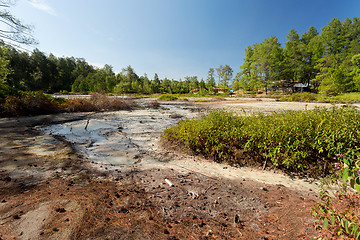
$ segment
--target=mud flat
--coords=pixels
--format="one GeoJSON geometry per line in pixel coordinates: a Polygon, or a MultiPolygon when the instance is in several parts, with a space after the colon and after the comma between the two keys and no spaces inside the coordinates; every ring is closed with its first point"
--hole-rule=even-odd
{"type": "Polygon", "coordinates": [[[316,201],[318,186],[315,180],[292,178],[283,174],[248,168],[238,168],[212,162],[201,158],[165,148],[158,141],[163,130],[183,119],[200,117],[210,108],[230,103],[226,101],[207,104],[203,103],[163,103],[159,109],[141,109],[126,111],[99,113],[65,114],[14,119],[0,119],[0,238],[5,239],[258,239],[289,239],[312,238],[316,236],[309,212],[316,201]]]}

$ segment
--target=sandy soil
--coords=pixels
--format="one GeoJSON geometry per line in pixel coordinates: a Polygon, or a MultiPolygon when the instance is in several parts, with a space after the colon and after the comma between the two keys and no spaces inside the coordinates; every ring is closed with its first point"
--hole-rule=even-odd
{"type": "MultiPolygon", "coordinates": [[[[203,110],[197,112],[198,107],[185,106],[180,114],[173,107],[164,105],[164,109],[135,110],[131,112],[97,114],[89,113],[32,117],[13,119],[0,119],[0,239],[313,239],[318,235],[313,228],[313,220],[310,216],[310,210],[317,200],[319,186],[317,182],[311,179],[300,179],[269,171],[249,168],[238,168],[212,162],[161,146],[158,140],[162,130],[156,123],[173,124],[186,116],[196,117],[202,114],[203,110]],[[91,123],[105,119],[113,120],[105,126],[106,131],[98,131],[96,136],[86,135],[87,140],[97,136],[107,136],[99,141],[84,141],[70,138],[65,126],[82,126],[89,121],[88,131],[94,133],[91,123]],[[131,120],[113,124],[116,115],[131,120]],[[60,130],[59,126],[63,126],[64,134],[58,134],[60,130]],[[129,150],[122,149],[129,146],[129,150]]],[[[259,108],[266,106],[264,101],[249,101],[245,104],[243,98],[234,101],[204,103],[200,102],[194,103],[202,108],[224,107],[230,109],[248,108],[255,111],[259,108]]],[[[277,109],[282,107],[276,102],[272,102],[277,109]]]]}

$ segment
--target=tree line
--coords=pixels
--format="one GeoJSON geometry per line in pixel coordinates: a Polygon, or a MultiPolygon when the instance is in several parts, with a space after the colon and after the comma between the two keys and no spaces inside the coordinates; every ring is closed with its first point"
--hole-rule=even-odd
{"type": "Polygon", "coordinates": [[[216,86],[207,84],[203,79],[199,80],[197,76],[188,76],[181,80],[175,80],[166,78],[160,79],[156,73],[151,80],[145,73],[144,76],[138,76],[135,71],[130,65],[122,69],[121,73],[114,73],[112,66],[106,65],[102,68],[98,68],[91,65],[84,58],[64,57],[57,57],[52,54],[47,55],[37,49],[30,53],[19,50],[13,47],[9,46],[3,44],[0,48],[0,82],[24,91],[42,91],[47,93],[64,92],[77,92],[86,93],[93,92],[116,93],[138,93],[142,94],[165,93],[188,93],[194,89],[206,89],[216,86]]]}
{"type": "Polygon", "coordinates": [[[131,66],[126,67],[119,73],[114,73],[112,66],[106,65],[102,68],[94,67],[82,58],[66,57],[57,57],[52,54],[47,55],[37,49],[29,53],[3,42],[0,45],[0,82],[24,91],[41,91],[49,93],[68,91],[86,93],[91,92],[151,94],[156,93],[188,93],[192,90],[208,93],[220,88],[227,91],[230,85],[233,90],[243,89],[252,90],[291,86],[295,81],[311,85],[314,90],[329,95],[334,95],[345,92],[360,91],[360,18],[346,19],[342,21],[335,18],[319,33],[314,27],[310,27],[307,31],[300,36],[296,30],[292,29],[286,37],[287,41],[283,46],[275,36],[266,39],[261,43],[256,43],[246,48],[244,62],[236,76],[233,79],[233,69],[228,65],[221,65],[216,68],[210,68],[206,79],[200,79],[196,76],[188,76],[178,80],[165,78],[160,80],[156,73],[151,80],[146,74],[139,76],[131,66]]]}
{"type": "Polygon", "coordinates": [[[306,84],[311,84],[314,90],[327,95],[334,95],[345,92],[360,91],[360,18],[353,18],[352,20],[348,18],[342,21],[334,17],[327,26],[323,27],[320,34],[314,27],[310,27],[305,33],[300,36],[296,30],[292,29],[286,37],[287,41],[284,47],[280,44],[277,37],[273,36],[246,48],[244,62],[240,69],[241,70],[236,76],[232,85],[232,89],[245,89],[254,90],[262,88],[267,88],[271,86],[288,86],[293,82],[300,82],[306,84]]]}

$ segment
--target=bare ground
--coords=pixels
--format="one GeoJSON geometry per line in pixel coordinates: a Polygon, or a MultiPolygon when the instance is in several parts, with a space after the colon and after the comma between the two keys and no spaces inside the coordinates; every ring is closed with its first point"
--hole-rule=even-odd
{"type": "Polygon", "coordinates": [[[314,229],[310,213],[312,206],[316,203],[318,187],[312,182],[291,178],[282,174],[246,168],[236,168],[207,161],[198,157],[159,147],[156,153],[157,162],[150,164],[135,164],[124,167],[111,169],[91,163],[75,150],[72,145],[62,139],[50,137],[34,130],[34,126],[57,122],[64,122],[83,118],[86,114],[62,115],[0,120],[0,239],[314,239],[318,234],[314,229]]]}

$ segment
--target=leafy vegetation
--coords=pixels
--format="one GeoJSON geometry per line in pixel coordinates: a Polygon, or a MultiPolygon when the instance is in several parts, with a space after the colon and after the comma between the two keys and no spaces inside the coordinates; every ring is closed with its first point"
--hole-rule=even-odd
{"type": "Polygon", "coordinates": [[[178,98],[172,95],[166,94],[160,96],[159,95],[158,100],[168,101],[171,101],[178,100],[178,98]]]}
{"type": "Polygon", "coordinates": [[[339,103],[349,103],[360,102],[360,93],[356,92],[350,93],[346,93],[335,96],[326,96],[318,94],[305,92],[303,93],[296,93],[289,95],[280,97],[278,101],[287,101],[308,102],[318,102],[339,103]]]}
{"type": "Polygon", "coordinates": [[[318,219],[317,227],[326,235],[331,234],[331,238],[340,236],[343,238],[360,239],[360,194],[360,155],[357,147],[354,151],[348,151],[342,154],[338,154],[333,158],[336,160],[335,167],[333,174],[322,180],[322,189],[320,193],[320,197],[321,201],[313,208],[312,215],[318,219]]]}
{"type": "Polygon", "coordinates": [[[360,113],[352,108],[335,108],[329,109],[318,108],[308,111],[291,111],[266,115],[261,114],[246,116],[236,116],[232,113],[221,110],[212,112],[204,118],[196,120],[186,120],[164,131],[164,137],[170,141],[179,143],[197,153],[213,159],[218,162],[225,161],[236,164],[247,165],[254,161],[259,164],[264,164],[267,160],[277,167],[294,171],[300,171],[311,170],[318,173],[325,173],[330,170],[336,154],[359,151],[360,135],[360,113]]]}
{"type": "Polygon", "coordinates": [[[245,50],[244,64],[240,67],[241,71],[237,74],[232,87],[234,90],[241,89],[246,89],[255,90],[271,86],[276,89],[286,89],[292,91],[294,90],[292,86],[294,81],[300,82],[306,84],[312,84],[314,90],[326,95],[336,95],[347,92],[360,91],[360,48],[358,43],[360,34],[360,18],[348,19],[341,21],[335,17],[328,25],[323,27],[320,34],[314,27],[310,27],[307,32],[300,36],[295,29],[290,30],[284,48],[282,48],[277,37],[272,36],[261,43],[257,43],[250,46],[245,50]]]}

